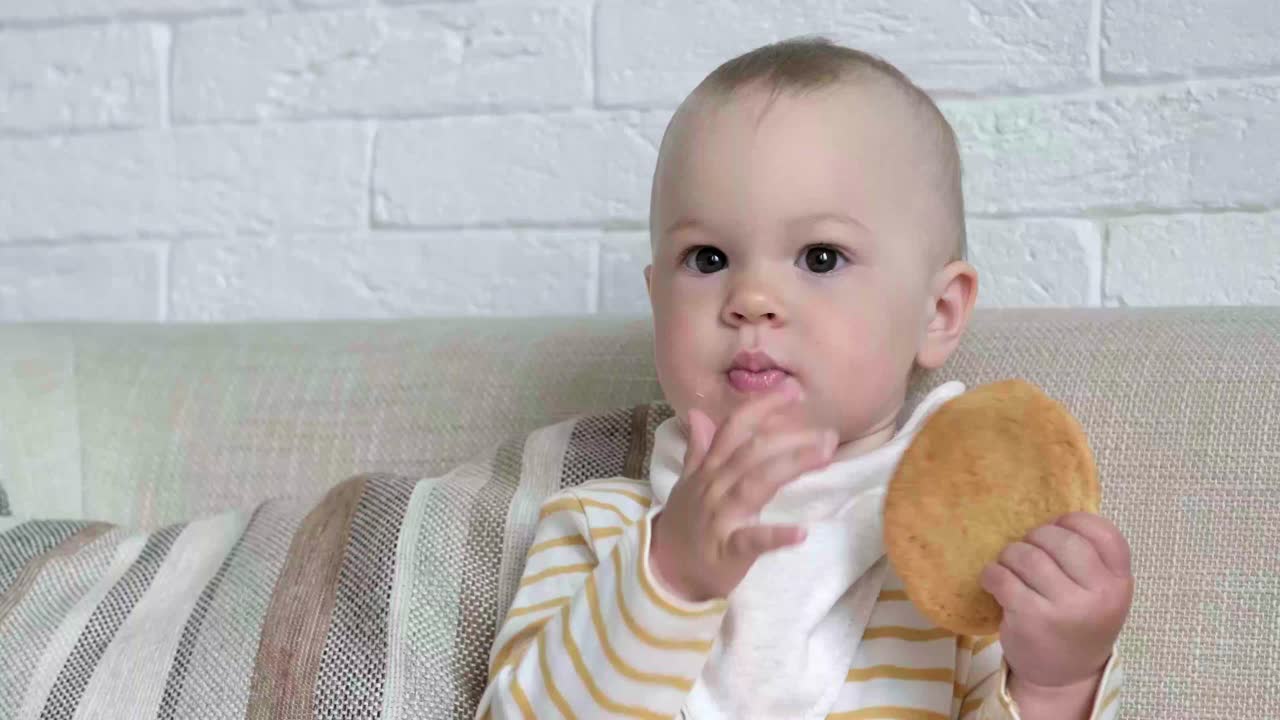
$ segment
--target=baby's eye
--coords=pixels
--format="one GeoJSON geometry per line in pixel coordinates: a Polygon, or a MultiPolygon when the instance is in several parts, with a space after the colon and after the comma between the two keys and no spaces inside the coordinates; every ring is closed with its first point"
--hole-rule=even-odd
{"type": "Polygon", "coordinates": [[[689,252],[685,257],[684,264],[686,268],[705,274],[711,274],[724,269],[727,265],[727,256],[720,250],[712,246],[700,246],[689,252]]]}
{"type": "Polygon", "coordinates": [[[847,260],[839,250],[825,245],[814,245],[805,249],[802,257],[805,268],[811,272],[822,274],[832,272],[847,260]]]}

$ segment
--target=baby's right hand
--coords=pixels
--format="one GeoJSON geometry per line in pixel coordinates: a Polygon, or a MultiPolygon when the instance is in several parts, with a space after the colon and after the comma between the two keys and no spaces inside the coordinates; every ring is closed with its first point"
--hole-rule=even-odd
{"type": "Polygon", "coordinates": [[[805,528],[789,525],[761,525],[753,523],[759,512],[784,484],[829,463],[839,438],[833,430],[771,431],[761,429],[769,417],[797,398],[799,391],[789,388],[757,398],[740,407],[718,431],[709,417],[695,409],[689,411],[689,439],[681,479],[676,483],[666,505],[654,519],[649,558],[659,579],[671,592],[693,603],[726,596],[738,585],[759,555],[804,541],[805,528]]]}

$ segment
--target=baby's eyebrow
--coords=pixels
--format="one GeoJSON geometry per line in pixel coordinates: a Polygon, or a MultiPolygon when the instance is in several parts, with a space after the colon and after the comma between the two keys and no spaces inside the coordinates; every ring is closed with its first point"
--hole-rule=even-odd
{"type": "Polygon", "coordinates": [[[695,216],[683,216],[672,223],[663,231],[662,238],[671,237],[677,233],[685,231],[691,231],[703,235],[710,241],[723,242],[733,234],[731,228],[719,226],[716,222],[695,216]]]}
{"type": "Polygon", "coordinates": [[[870,229],[862,222],[850,215],[836,212],[818,212],[799,216],[789,219],[786,223],[789,227],[814,225],[823,222],[835,222],[850,226],[859,232],[870,233],[870,229]]]}
{"type": "MultiPolygon", "coordinates": [[[[832,222],[850,225],[862,232],[870,232],[870,228],[859,219],[843,213],[809,213],[785,220],[787,225],[813,225],[826,222],[832,222]]],[[[698,229],[712,233],[715,229],[697,218],[680,218],[667,226],[666,233],[669,234],[686,229],[698,229]]]]}
{"type": "MultiPolygon", "coordinates": [[[[783,224],[787,231],[794,232],[800,228],[806,228],[824,222],[833,222],[846,226],[860,234],[871,235],[872,231],[867,225],[851,215],[839,212],[815,212],[788,218],[783,224]]],[[[661,236],[668,237],[683,230],[696,230],[715,236],[719,236],[719,231],[713,224],[693,216],[685,216],[678,219],[666,227],[661,236]]]]}
{"type": "Polygon", "coordinates": [[[671,224],[665,229],[664,234],[669,235],[681,230],[690,229],[706,229],[705,223],[694,217],[684,217],[677,220],[671,224]]]}

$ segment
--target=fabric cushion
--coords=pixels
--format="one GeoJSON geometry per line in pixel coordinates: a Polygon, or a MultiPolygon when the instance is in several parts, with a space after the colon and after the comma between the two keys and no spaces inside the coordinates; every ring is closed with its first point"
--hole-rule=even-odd
{"type": "MultiPolygon", "coordinates": [[[[110,521],[163,523],[227,507],[248,506],[272,495],[321,491],[342,479],[344,470],[412,468],[459,462],[484,444],[578,412],[658,397],[647,322],[608,320],[409,322],[388,324],[183,328],[0,328],[0,358],[22,381],[0,380],[0,423],[22,435],[0,438],[14,476],[5,480],[20,513],[49,498],[110,521]]],[[[1037,383],[1080,417],[1099,464],[1105,513],[1124,530],[1133,548],[1138,597],[1120,643],[1127,662],[1126,718],[1280,716],[1280,624],[1280,516],[1280,421],[1280,307],[982,311],[954,360],[940,372],[919,374],[911,385],[913,398],[952,377],[972,385],[1015,376],[1037,383]]],[[[427,521],[456,529],[425,533],[437,543],[414,557],[450,583],[458,567],[446,565],[441,548],[471,537],[450,523],[450,513],[470,514],[480,496],[502,509],[501,492],[449,485],[437,497],[427,521]]],[[[477,616],[451,585],[413,599],[456,621],[477,616]]],[[[511,514],[528,525],[536,514],[512,505],[511,514]]],[[[476,518],[477,533],[502,536],[476,518]]],[[[490,603],[504,607],[502,591],[490,603]]]]}
{"type": "MultiPolygon", "coordinates": [[[[0,517],[9,516],[12,512],[10,506],[7,492],[5,491],[4,482],[6,474],[3,462],[0,462],[0,517]]],[[[3,446],[3,437],[4,429],[3,424],[0,424],[0,446],[3,446]]]]}
{"type": "Polygon", "coordinates": [[[519,580],[543,498],[593,477],[642,476],[654,428],[670,410],[642,406],[562,423],[503,444],[439,478],[418,480],[390,474],[360,475],[337,485],[316,504],[295,498],[269,500],[251,511],[232,511],[147,531],[84,521],[28,521],[0,533],[0,707],[22,708],[21,715],[186,718],[471,718],[487,681],[489,649],[519,580]]]}
{"type": "Polygon", "coordinates": [[[354,474],[377,471],[422,478],[442,474],[500,441],[573,416],[657,400],[661,396],[654,376],[647,320],[596,317],[522,320],[491,318],[227,325],[70,325],[0,326],[0,424],[12,433],[0,442],[0,463],[12,472],[5,480],[13,505],[29,516],[98,519],[125,525],[162,525],[224,510],[250,508],[268,498],[289,495],[316,497],[354,474]]]}
{"type": "MultiPolygon", "coordinates": [[[[0,517],[10,516],[12,513],[9,503],[9,498],[4,485],[7,474],[3,460],[3,454],[0,454],[0,517]]],[[[0,447],[4,447],[4,423],[0,422],[0,447]]]]}
{"type": "Polygon", "coordinates": [[[1066,311],[1044,316],[1020,312],[987,315],[945,372],[919,375],[911,391],[914,398],[946,379],[957,378],[973,385],[1016,376],[1037,383],[1076,414],[1085,429],[1098,464],[1102,489],[1102,511],[1124,531],[1132,548],[1137,583],[1135,602],[1120,642],[1126,661],[1125,718],[1280,717],[1280,573],[1280,389],[1280,308],[1213,308],[1190,311],[1171,309],[1114,312],[1066,311]]]}

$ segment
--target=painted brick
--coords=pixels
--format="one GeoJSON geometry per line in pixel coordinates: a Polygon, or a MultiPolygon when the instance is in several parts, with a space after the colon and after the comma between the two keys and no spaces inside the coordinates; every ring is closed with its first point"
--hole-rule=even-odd
{"type": "Polygon", "coordinates": [[[0,32],[0,129],[0,133],[50,133],[71,130],[136,128],[160,123],[161,88],[164,81],[158,51],[167,40],[167,31],[159,26],[136,25],[115,25],[34,30],[15,30],[0,32]]]}
{"type": "Polygon", "coordinates": [[[367,223],[367,132],[362,126],[296,126],[195,128],[34,140],[0,140],[0,220],[0,241],[32,238],[171,236],[269,230],[275,228],[353,228],[367,223]]]}
{"type": "Polygon", "coordinates": [[[651,263],[650,237],[647,231],[608,233],[601,242],[600,261],[600,290],[599,311],[605,313],[648,315],[651,311],[647,290],[643,278],[643,268],[651,263]]]}
{"type": "Polygon", "coordinates": [[[1092,306],[1100,304],[1100,286],[1102,245],[1100,232],[1093,222],[1082,220],[1019,220],[1009,221],[973,219],[967,223],[970,261],[979,272],[978,304],[982,306],[1092,306]]]}
{"type": "Polygon", "coordinates": [[[943,109],[956,128],[963,149],[967,210],[976,213],[1052,213],[1141,212],[1151,209],[1235,208],[1280,203],[1280,127],[1280,83],[1260,81],[1144,90],[1083,97],[1013,99],[949,103],[943,109]]]}
{"type": "Polygon", "coordinates": [[[597,10],[598,96],[606,105],[675,105],[707,74],[725,60],[760,45],[799,35],[820,34],[881,56],[902,68],[915,82],[928,90],[967,93],[1078,87],[1092,84],[1089,53],[1090,0],[1066,0],[1051,3],[1014,0],[971,0],[967,2],[903,2],[895,0],[710,0],[706,2],[602,0],[597,10]]]}
{"type": "Polygon", "coordinates": [[[380,129],[375,146],[374,215],[379,223],[395,226],[443,226],[575,223],[647,220],[649,191],[658,145],[669,114],[623,112],[445,118],[387,125],[380,129]]]}
{"type": "Polygon", "coordinates": [[[1235,76],[1280,71],[1280,12],[1271,0],[1223,2],[1212,0],[1105,0],[1103,17],[1102,69],[1107,80],[1122,80],[1183,77],[1201,75],[1235,76]]]}
{"type": "Polygon", "coordinates": [[[456,112],[460,111],[563,108],[590,104],[588,7],[584,2],[445,6],[384,11],[255,15],[182,24],[175,39],[174,113],[180,121],[239,120],[283,117],[368,116],[456,112]]]}
{"type": "Polygon", "coordinates": [[[172,313],[175,320],[223,321],[253,319],[387,317],[433,315],[544,315],[589,313],[593,308],[593,245],[599,233],[567,232],[470,231],[466,232],[311,235],[255,238],[239,237],[176,243],[173,253],[172,313]]]}
{"type": "Polygon", "coordinates": [[[1228,213],[1216,215],[1157,216],[1118,219],[1109,223],[1106,274],[1106,292],[1118,305],[1280,305],[1280,213],[1228,213]]]}
{"type": "Polygon", "coordinates": [[[209,12],[222,12],[247,8],[260,7],[265,0],[10,0],[0,4],[0,21],[39,21],[95,19],[140,16],[167,16],[180,17],[209,12]]]}
{"type": "Polygon", "coordinates": [[[163,319],[164,305],[162,297],[167,246],[126,243],[122,244],[88,244],[47,247],[36,246],[0,247],[0,322],[21,322],[75,320],[132,321],[157,321],[163,319]]]}

